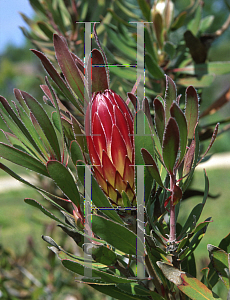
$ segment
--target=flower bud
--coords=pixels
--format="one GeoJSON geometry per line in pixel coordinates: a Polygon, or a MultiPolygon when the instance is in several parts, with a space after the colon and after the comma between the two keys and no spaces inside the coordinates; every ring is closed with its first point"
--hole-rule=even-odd
{"type": "Polygon", "coordinates": [[[122,98],[111,90],[105,90],[103,93],[99,92],[94,95],[87,109],[86,116],[86,121],[85,128],[89,153],[95,177],[97,181],[105,193],[110,199],[113,205],[117,205],[122,206],[122,191],[126,192],[131,203],[134,204],[135,199],[134,186],[134,138],[133,117],[128,107],[122,98]]]}

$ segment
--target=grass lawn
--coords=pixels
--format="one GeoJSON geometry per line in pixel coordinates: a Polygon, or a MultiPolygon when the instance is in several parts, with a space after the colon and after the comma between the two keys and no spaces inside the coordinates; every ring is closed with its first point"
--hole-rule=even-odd
{"type": "Polygon", "coordinates": [[[25,249],[28,236],[32,236],[34,240],[37,244],[38,242],[42,243],[41,236],[43,227],[42,223],[49,222],[48,218],[38,211],[24,202],[24,198],[28,198],[39,199],[41,196],[35,191],[31,188],[26,188],[18,190],[13,190],[6,193],[1,193],[0,196],[1,209],[0,210],[0,242],[6,247],[17,249],[17,253],[22,253],[25,249]]]}

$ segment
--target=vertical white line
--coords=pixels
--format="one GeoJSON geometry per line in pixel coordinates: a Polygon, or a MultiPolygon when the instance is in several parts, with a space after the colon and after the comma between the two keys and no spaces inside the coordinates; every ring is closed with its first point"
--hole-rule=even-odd
{"type": "Polygon", "coordinates": [[[136,173],[137,179],[137,277],[141,279],[145,278],[145,273],[144,256],[138,254],[140,253],[144,253],[145,249],[144,244],[145,240],[144,235],[145,230],[144,221],[144,169],[144,165],[138,165],[136,166],[137,170],[137,175],[136,173]]]}

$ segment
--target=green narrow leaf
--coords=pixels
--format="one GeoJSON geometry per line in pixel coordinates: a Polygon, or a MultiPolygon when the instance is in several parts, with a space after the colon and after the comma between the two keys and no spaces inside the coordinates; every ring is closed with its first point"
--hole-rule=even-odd
{"type": "MultiPolygon", "coordinates": [[[[186,74],[202,76],[206,74],[210,74],[221,75],[230,73],[230,62],[228,61],[221,62],[223,61],[219,62],[210,62],[202,64],[196,64],[187,66],[182,68],[178,68],[172,71],[183,73],[181,74],[186,74]]],[[[202,82],[202,77],[201,80],[202,82]]]]}
{"type": "Polygon", "coordinates": [[[179,129],[180,139],[180,158],[178,162],[179,164],[183,159],[186,151],[187,139],[187,124],[186,119],[184,114],[175,101],[173,103],[170,109],[171,116],[176,120],[179,129]]]}
{"type": "Polygon", "coordinates": [[[147,150],[153,157],[155,156],[154,149],[154,142],[152,136],[152,130],[150,127],[148,120],[146,116],[142,110],[139,110],[136,114],[134,118],[134,128],[137,133],[137,127],[142,127],[144,130],[144,135],[137,135],[136,133],[134,137],[135,141],[135,164],[138,165],[143,165],[144,161],[141,154],[141,149],[143,148],[147,150]]]}
{"type": "Polygon", "coordinates": [[[196,144],[195,146],[195,140],[193,140],[190,145],[189,149],[188,149],[186,154],[184,158],[184,161],[182,174],[181,178],[183,176],[188,176],[188,175],[192,168],[194,158],[195,148],[196,144]]]}
{"type": "Polygon", "coordinates": [[[54,37],[54,45],[56,56],[61,69],[69,85],[78,97],[83,101],[84,101],[84,83],[82,78],[80,74],[80,71],[72,57],[70,53],[66,43],[62,38],[55,34],[54,37]]]}
{"type": "Polygon", "coordinates": [[[150,7],[147,1],[139,0],[138,0],[138,4],[141,10],[143,15],[147,21],[150,21],[150,7]]]}
{"type": "Polygon", "coordinates": [[[39,209],[42,212],[50,218],[66,226],[68,226],[67,224],[58,218],[45,208],[38,202],[36,200],[29,198],[25,198],[24,201],[28,204],[39,209]]]}
{"type": "Polygon", "coordinates": [[[164,187],[164,186],[161,179],[157,165],[150,153],[145,149],[142,148],[141,151],[142,155],[148,170],[155,181],[162,187],[164,187]]]}
{"type": "Polygon", "coordinates": [[[30,111],[25,102],[20,90],[18,89],[14,89],[14,93],[15,97],[18,101],[25,111],[28,116],[30,112],[30,111]]]}
{"type": "Polygon", "coordinates": [[[171,30],[173,31],[178,29],[184,25],[184,22],[187,15],[187,12],[186,11],[182,11],[175,19],[172,24],[171,26],[171,30]]]}
{"type": "Polygon", "coordinates": [[[158,47],[161,49],[163,48],[164,36],[164,28],[162,16],[159,12],[155,11],[152,17],[155,31],[156,38],[158,43],[158,47]]]}
{"type": "Polygon", "coordinates": [[[136,81],[136,69],[134,68],[126,67],[118,66],[114,65],[109,67],[109,71],[115,75],[121,78],[126,79],[133,82],[136,81]]]}
{"type": "Polygon", "coordinates": [[[51,178],[53,179],[56,184],[69,199],[78,207],[80,206],[80,196],[75,182],[73,177],[68,169],[61,163],[57,161],[48,161],[47,164],[47,169],[49,173],[51,178]]]}
{"type": "MultiPolygon", "coordinates": [[[[60,210],[64,210],[63,207],[62,207],[56,203],[53,199],[56,199],[60,201],[68,201],[68,202],[70,201],[59,197],[56,195],[50,193],[32,184],[21,177],[14,172],[6,166],[4,164],[0,163],[0,169],[1,169],[8,174],[20,182],[21,182],[34,189],[40,192],[42,196],[55,206],[60,210]]],[[[49,175],[47,172],[47,176],[49,175]]]]}
{"type": "Polygon", "coordinates": [[[228,275],[226,270],[229,270],[228,253],[221,249],[215,246],[208,244],[207,249],[208,249],[211,261],[212,264],[215,270],[218,274],[218,275],[223,282],[226,288],[229,290],[229,280],[228,275]]]}
{"type": "Polygon", "coordinates": [[[203,5],[199,4],[195,11],[195,15],[191,21],[189,23],[187,27],[187,29],[191,31],[194,34],[192,35],[197,35],[200,25],[202,14],[202,6],[203,5]]]}
{"type": "Polygon", "coordinates": [[[42,14],[46,16],[47,14],[47,12],[43,6],[43,4],[42,6],[39,0],[29,0],[30,4],[36,12],[38,11],[44,13],[42,14]]]}
{"type": "MultiPolygon", "coordinates": [[[[145,296],[144,292],[142,295],[136,295],[129,292],[131,289],[131,291],[135,291],[135,288],[129,284],[122,284],[112,285],[88,284],[96,290],[102,293],[110,296],[113,298],[123,300],[141,300],[141,299],[145,300],[149,299],[149,296],[145,296]]],[[[161,296],[160,300],[163,299],[161,296]]],[[[158,300],[158,298],[153,298],[156,299],[158,300]]]]}
{"type": "Polygon", "coordinates": [[[56,84],[60,90],[75,107],[82,113],[83,113],[83,111],[81,107],[79,105],[76,99],[65,82],[64,81],[60,76],[51,63],[45,55],[39,51],[32,49],[31,51],[41,60],[42,64],[47,72],[56,84]]]}
{"type": "Polygon", "coordinates": [[[169,281],[173,282],[181,291],[191,299],[194,300],[215,300],[217,299],[222,300],[217,295],[210,290],[201,282],[197,279],[193,277],[189,274],[178,269],[177,269],[170,264],[165,262],[162,262],[158,261],[157,264],[162,271],[163,273],[169,281]]]}
{"type": "MultiPolygon", "coordinates": [[[[13,131],[15,136],[22,142],[24,151],[34,157],[39,158],[39,160],[44,161],[44,160],[40,154],[33,147],[26,137],[21,131],[18,126],[14,123],[7,113],[4,113],[3,110],[0,113],[0,115],[12,133],[13,131]]],[[[23,149],[18,149],[21,150],[23,149]]],[[[16,146],[15,147],[16,149],[16,146]]]]}
{"type": "MultiPolygon", "coordinates": [[[[110,35],[110,40],[112,43],[116,48],[117,49],[119,49],[119,52],[123,53],[126,56],[132,59],[132,60],[136,60],[136,55],[137,55],[136,51],[137,50],[132,47],[129,46],[122,42],[121,43],[120,34],[116,31],[112,29],[112,28],[107,25],[106,26],[108,33],[109,37],[110,35]]],[[[135,79],[136,81],[136,78],[135,79]]]]}
{"type": "Polygon", "coordinates": [[[72,126],[74,134],[75,139],[78,143],[82,150],[82,152],[88,152],[88,150],[86,146],[85,147],[86,143],[86,138],[84,134],[83,134],[81,129],[80,126],[80,125],[77,119],[72,116],[71,115],[72,126]]]}
{"type": "MultiPolygon", "coordinates": [[[[29,133],[34,131],[33,125],[30,120],[29,124],[31,125],[26,128],[24,123],[15,115],[15,118],[18,118],[18,121],[15,123],[9,116],[10,114],[3,112],[6,110],[3,108],[0,113],[1,116],[4,121],[11,132],[14,132],[14,134],[23,144],[23,149],[28,153],[37,158],[41,161],[45,162],[44,158],[38,146],[35,141],[29,133]]],[[[19,108],[16,109],[19,111],[19,108]]]]}
{"type": "Polygon", "coordinates": [[[178,126],[174,118],[170,117],[166,126],[164,134],[162,147],[163,149],[163,159],[166,167],[168,171],[172,174],[173,174],[173,172],[176,161],[179,148],[179,131],[178,126]]]}
{"type": "Polygon", "coordinates": [[[205,184],[205,189],[203,198],[202,203],[197,204],[193,209],[190,214],[178,238],[179,239],[183,237],[187,232],[191,232],[191,228],[194,227],[194,221],[197,222],[198,222],[199,219],[208,196],[209,188],[209,181],[206,173],[204,170],[205,184]],[[195,219],[194,217],[195,215],[195,219]]]}
{"type": "Polygon", "coordinates": [[[199,107],[198,100],[198,96],[196,91],[194,87],[193,86],[189,86],[186,90],[185,103],[185,116],[187,121],[188,131],[188,139],[192,139],[194,135],[195,128],[198,121],[199,115],[199,110],[198,112],[199,107]]]}
{"type": "Polygon", "coordinates": [[[165,128],[165,113],[163,105],[159,99],[157,98],[155,98],[154,103],[155,114],[154,115],[155,124],[158,136],[160,140],[160,141],[162,145],[163,140],[163,136],[165,128]]]}
{"type": "Polygon", "coordinates": [[[23,96],[27,104],[43,131],[50,145],[55,153],[56,156],[59,161],[61,160],[61,157],[59,144],[56,133],[52,124],[47,114],[41,105],[30,95],[25,92],[22,92],[22,96],[23,96]]]}
{"type": "Polygon", "coordinates": [[[214,130],[211,140],[207,149],[204,154],[203,154],[201,158],[197,164],[199,164],[203,159],[211,148],[217,136],[219,125],[219,123],[217,123],[214,130]]]}
{"type": "Polygon", "coordinates": [[[71,158],[73,162],[74,165],[76,165],[78,160],[84,161],[84,160],[83,156],[82,151],[77,141],[72,141],[70,145],[71,158]]]}
{"type": "Polygon", "coordinates": [[[3,143],[0,143],[0,157],[4,158],[14,163],[29,169],[38,173],[49,177],[49,175],[47,172],[45,165],[33,157],[26,153],[3,143]]]}
{"type": "Polygon", "coordinates": [[[17,109],[21,119],[24,123],[34,141],[40,150],[41,154],[42,152],[42,157],[40,158],[42,161],[44,156],[46,160],[47,159],[49,158],[49,154],[47,153],[43,144],[41,140],[41,138],[38,133],[34,127],[32,122],[29,116],[25,111],[23,107],[19,107],[19,105],[18,104],[17,109]]]}
{"type": "Polygon", "coordinates": [[[177,97],[177,92],[175,83],[174,82],[170,77],[166,75],[166,88],[164,101],[165,109],[165,115],[166,121],[165,121],[167,124],[169,117],[170,119],[170,108],[174,100],[175,102],[177,97]]]}
{"type": "MultiPolygon", "coordinates": [[[[135,234],[131,231],[125,227],[119,224],[100,216],[96,215],[92,215],[92,229],[94,233],[111,245],[121,251],[128,254],[144,256],[144,254],[141,250],[136,247],[137,243],[137,239],[139,239],[136,234],[135,234]]],[[[141,241],[138,242],[141,243],[141,241]]]]}
{"type": "Polygon", "coordinates": [[[156,63],[158,60],[156,53],[156,52],[153,46],[154,44],[153,40],[152,35],[149,31],[147,27],[143,28],[145,29],[145,51],[151,56],[152,60],[156,63]]]}
{"type": "Polygon", "coordinates": [[[38,21],[37,24],[38,26],[48,39],[48,41],[52,41],[53,37],[53,33],[54,33],[52,29],[52,27],[48,26],[47,23],[46,23],[42,21],[38,21]]]}
{"type": "Polygon", "coordinates": [[[145,62],[147,69],[152,76],[156,79],[160,79],[164,78],[164,74],[163,70],[159,67],[158,63],[152,59],[152,57],[147,53],[145,56],[145,62]]]}
{"type": "Polygon", "coordinates": [[[46,75],[45,80],[47,84],[47,88],[45,88],[46,92],[47,92],[50,99],[53,104],[54,102],[54,107],[56,108],[56,112],[53,112],[52,115],[57,116],[56,120],[56,124],[59,129],[59,131],[61,135],[62,149],[64,149],[64,136],[62,124],[61,119],[60,108],[59,103],[62,102],[58,99],[57,95],[50,84],[48,80],[48,78],[46,75]]]}
{"type": "Polygon", "coordinates": [[[114,265],[117,261],[117,256],[114,251],[113,251],[104,245],[97,245],[90,243],[85,243],[83,247],[84,252],[85,252],[90,255],[92,255],[92,256],[95,261],[108,266],[114,265]]]}
{"type": "MultiPolygon", "coordinates": [[[[91,180],[92,180],[91,184],[92,188],[92,201],[95,206],[102,211],[104,215],[105,215],[116,222],[121,223],[119,224],[124,224],[124,223],[115,210],[106,196],[99,186],[97,182],[93,176],[91,176],[91,180]]],[[[85,183],[85,168],[89,166],[85,165],[82,161],[77,161],[77,166],[76,164],[77,170],[78,178],[84,187],[85,183]]]]}

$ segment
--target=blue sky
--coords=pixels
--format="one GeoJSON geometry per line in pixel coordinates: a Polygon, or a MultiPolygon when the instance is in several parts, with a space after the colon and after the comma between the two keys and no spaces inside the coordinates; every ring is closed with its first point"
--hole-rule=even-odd
{"type": "Polygon", "coordinates": [[[19,26],[27,27],[26,24],[18,12],[22,12],[29,17],[33,17],[33,10],[30,5],[28,0],[0,0],[0,54],[5,50],[6,45],[10,43],[16,46],[22,46],[25,41],[24,37],[19,26]]]}

